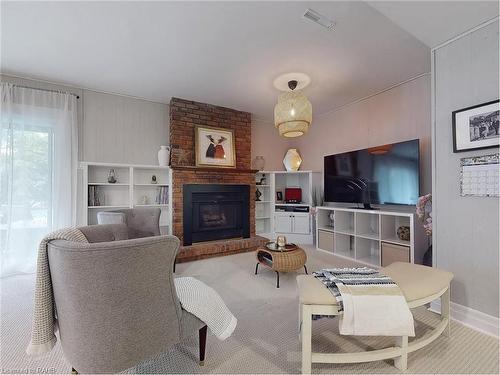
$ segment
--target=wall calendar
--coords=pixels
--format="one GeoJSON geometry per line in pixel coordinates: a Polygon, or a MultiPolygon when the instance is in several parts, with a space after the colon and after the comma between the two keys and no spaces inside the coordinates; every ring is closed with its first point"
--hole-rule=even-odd
{"type": "Polygon", "coordinates": [[[500,196],[499,192],[500,174],[499,153],[477,157],[461,158],[461,196],[471,196],[492,197],[496,197],[500,196]]]}

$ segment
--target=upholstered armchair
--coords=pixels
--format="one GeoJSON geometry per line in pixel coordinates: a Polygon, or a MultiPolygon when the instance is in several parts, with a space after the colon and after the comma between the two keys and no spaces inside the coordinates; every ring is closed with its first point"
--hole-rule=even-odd
{"type": "MultiPolygon", "coordinates": [[[[102,211],[97,213],[98,224],[126,224],[128,229],[128,234],[129,238],[137,238],[155,236],[160,235],[160,230],[159,223],[161,212],[161,208],[134,208],[132,209],[124,209],[109,211],[102,211]]],[[[174,274],[176,270],[176,260],[174,260],[173,267],[174,274]]]]}
{"type": "Polygon", "coordinates": [[[203,364],[207,329],[206,325],[193,315],[182,309],[175,290],[172,269],[180,241],[174,236],[159,236],[129,239],[129,229],[126,224],[88,226],[79,228],[87,238],[89,243],[72,242],[63,240],[51,241],[48,246],[48,256],[59,328],[60,340],[65,357],[78,372],[93,373],[114,373],[123,371],[164,351],[199,331],[200,360],[203,364]]]}
{"type": "Polygon", "coordinates": [[[126,224],[128,228],[128,232],[129,238],[137,238],[155,236],[161,235],[160,234],[159,222],[161,213],[161,208],[135,208],[131,209],[124,209],[98,212],[97,216],[98,224],[126,224]]]}

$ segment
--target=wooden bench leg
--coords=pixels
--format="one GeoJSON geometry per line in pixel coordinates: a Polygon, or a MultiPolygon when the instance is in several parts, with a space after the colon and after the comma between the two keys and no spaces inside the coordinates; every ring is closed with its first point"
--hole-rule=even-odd
{"type": "Polygon", "coordinates": [[[301,328],[302,336],[302,374],[311,374],[312,364],[312,348],[311,344],[312,338],[312,318],[311,307],[308,305],[302,305],[302,324],[301,328]]]}
{"type": "Polygon", "coordinates": [[[408,345],[408,336],[397,337],[397,344],[401,349],[401,356],[394,359],[394,366],[400,370],[400,371],[404,371],[407,370],[408,345]]]}
{"type": "Polygon", "coordinates": [[[199,365],[202,366],[204,365],[205,355],[206,345],[207,331],[207,327],[206,325],[200,329],[199,332],[199,365]]]}
{"type": "Polygon", "coordinates": [[[447,326],[443,332],[446,337],[450,337],[450,323],[451,319],[450,312],[450,288],[449,286],[447,290],[441,297],[441,315],[442,319],[448,319],[448,323],[447,326]]]}

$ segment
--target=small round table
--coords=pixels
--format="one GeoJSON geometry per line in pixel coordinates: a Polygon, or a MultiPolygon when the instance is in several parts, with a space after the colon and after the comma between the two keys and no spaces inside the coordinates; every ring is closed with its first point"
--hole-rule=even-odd
{"type": "Polygon", "coordinates": [[[308,273],[306,266],[307,256],[305,252],[302,248],[298,247],[292,250],[271,250],[266,247],[259,247],[256,252],[257,263],[255,269],[255,273],[257,275],[259,263],[275,271],[277,275],[277,283],[276,287],[279,288],[279,272],[288,272],[295,271],[303,267],[306,274],[308,273]]]}

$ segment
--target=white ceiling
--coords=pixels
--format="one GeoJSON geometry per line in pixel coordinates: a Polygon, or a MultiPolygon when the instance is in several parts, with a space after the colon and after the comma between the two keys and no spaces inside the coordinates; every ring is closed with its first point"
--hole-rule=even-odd
{"type": "MultiPolygon", "coordinates": [[[[4,2],[2,6],[1,32],[2,52],[1,69],[2,73],[41,79],[101,91],[118,93],[166,103],[174,96],[245,110],[261,118],[271,119],[278,92],[273,86],[273,80],[282,73],[297,71],[307,73],[313,81],[304,91],[311,101],[316,115],[376,92],[430,70],[429,47],[383,15],[388,10],[378,6],[379,12],[365,2],[105,2],[4,2]],[[308,6],[336,21],[335,31],[330,31],[301,17],[308,6]]],[[[418,36],[426,42],[427,36],[418,36]]]]}
{"type": "Polygon", "coordinates": [[[434,47],[474,27],[499,15],[499,0],[495,1],[366,1],[373,7],[386,16],[398,25],[411,33],[424,43],[430,47],[434,47]]]}

